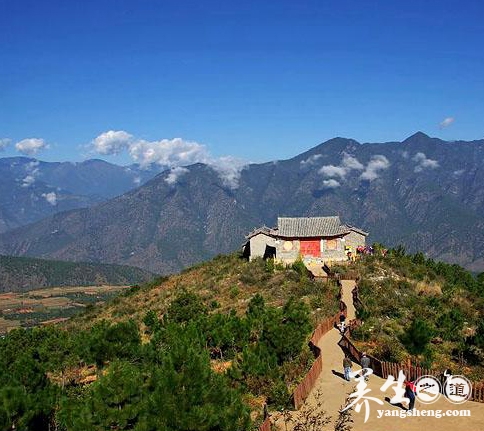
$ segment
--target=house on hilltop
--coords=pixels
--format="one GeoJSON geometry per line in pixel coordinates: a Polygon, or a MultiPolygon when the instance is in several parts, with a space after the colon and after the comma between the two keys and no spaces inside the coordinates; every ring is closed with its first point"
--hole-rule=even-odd
{"type": "Polygon", "coordinates": [[[365,246],[365,241],[368,233],[358,228],[346,224],[342,224],[338,215],[328,217],[279,217],[277,221],[277,227],[271,228],[264,226],[256,229],[246,236],[247,241],[244,247],[244,254],[251,260],[256,257],[273,258],[280,262],[288,264],[292,263],[300,256],[305,263],[328,263],[336,261],[344,261],[348,259],[348,252],[355,256],[357,247],[365,246]]]}

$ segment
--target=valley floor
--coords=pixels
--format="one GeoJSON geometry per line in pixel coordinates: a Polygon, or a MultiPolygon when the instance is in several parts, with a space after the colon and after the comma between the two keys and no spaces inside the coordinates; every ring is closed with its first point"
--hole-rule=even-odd
{"type": "Polygon", "coordinates": [[[29,327],[41,325],[58,323],[64,321],[83,310],[90,304],[99,304],[129,288],[129,286],[65,286],[61,287],[52,287],[33,290],[26,292],[12,292],[0,294],[0,335],[18,327],[29,327]]]}

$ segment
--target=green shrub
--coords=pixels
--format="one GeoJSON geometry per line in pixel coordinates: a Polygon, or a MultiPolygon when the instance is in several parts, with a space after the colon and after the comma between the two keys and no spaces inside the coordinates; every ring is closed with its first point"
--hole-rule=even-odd
{"type": "Polygon", "coordinates": [[[271,273],[273,273],[275,268],[274,259],[273,259],[270,258],[265,260],[265,268],[266,272],[271,273]]]}
{"type": "Polygon", "coordinates": [[[301,257],[297,257],[299,258],[292,264],[291,268],[295,271],[301,276],[299,277],[307,277],[309,276],[309,272],[304,263],[301,257]]]}
{"type": "Polygon", "coordinates": [[[287,386],[282,379],[278,379],[271,384],[269,395],[267,401],[271,408],[279,410],[283,408],[287,408],[291,407],[291,395],[288,390],[287,386]]]}
{"type": "Polygon", "coordinates": [[[404,334],[400,338],[402,342],[409,352],[413,354],[421,354],[425,352],[431,339],[434,335],[434,332],[428,323],[424,320],[417,318],[408,326],[404,334]]]}
{"type": "Polygon", "coordinates": [[[364,322],[362,325],[352,330],[351,335],[352,338],[359,341],[366,341],[370,340],[372,335],[370,330],[369,332],[370,326],[368,322],[364,322]]]}
{"type": "Polygon", "coordinates": [[[220,308],[220,303],[218,301],[214,300],[213,299],[210,303],[210,309],[214,310],[220,308]]]}
{"type": "Polygon", "coordinates": [[[393,338],[387,337],[381,337],[378,341],[379,343],[376,349],[371,353],[375,356],[381,360],[391,362],[401,363],[405,361],[407,357],[407,354],[403,346],[398,341],[393,338]]]}
{"type": "Polygon", "coordinates": [[[149,310],[146,314],[143,320],[143,323],[147,326],[148,330],[150,333],[156,330],[160,322],[156,314],[153,310],[149,310]]]}
{"type": "Polygon", "coordinates": [[[168,322],[180,323],[184,323],[198,318],[202,315],[206,315],[207,310],[200,298],[192,292],[183,291],[175,297],[175,298],[168,307],[164,320],[168,322]]]}
{"type": "Polygon", "coordinates": [[[460,309],[454,307],[453,309],[445,313],[439,318],[438,331],[440,336],[445,340],[453,341],[457,341],[462,339],[462,331],[464,323],[464,316],[460,309]]]}

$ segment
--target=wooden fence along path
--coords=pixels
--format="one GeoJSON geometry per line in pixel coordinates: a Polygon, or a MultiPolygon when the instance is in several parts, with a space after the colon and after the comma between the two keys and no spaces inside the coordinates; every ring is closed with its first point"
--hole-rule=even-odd
{"type": "Polygon", "coordinates": [[[260,424],[259,431],[271,431],[271,424],[270,417],[267,417],[261,425],[260,424]]]}
{"type": "Polygon", "coordinates": [[[472,396],[471,400],[475,401],[476,402],[484,403],[484,382],[481,382],[473,384],[472,392],[472,396]]]}
{"type": "MultiPolygon", "coordinates": [[[[424,375],[430,375],[438,378],[441,383],[441,389],[443,390],[446,377],[441,370],[435,370],[413,365],[409,362],[405,363],[397,363],[382,361],[370,355],[366,355],[371,359],[371,367],[375,375],[385,379],[390,375],[397,378],[400,370],[404,373],[407,379],[412,381],[424,375]]],[[[354,344],[349,339],[345,333],[342,337],[338,344],[359,362],[362,354],[354,344]]],[[[470,398],[472,401],[484,403],[484,382],[472,382],[472,394],[470,398]]],[[[351,331],[362,324],[361,320],[356,319],[350,322],[348,326],[349,330],[346,334],[351,334],[351,331]]],[[[353,294],[353,300],[355,305],[361,305],[362,304],[358,294],[358,287],[355,287],[353,294]]]]}
{"type": "MultiPolygon", "coordinates": [[[[400,370],[404,373],[407,379],[412,381],[424,375],[430,375],[439,379],[443,391],[446,377],[443,375],[442,371],[425,368],[407,363],[397,363],[381,361],[371,355],[367,355],[371,361],[371,368],[373,369],[373,373],[379,377],[385,379],[390,375],[397,378],[400,370]]],[[[348,338],[345,334],[338,344],[353,357],[359,361],[361,357],[361,353],[348,338]]],[[[484,403],[484,382],[472,382],[472,394],[469,399],[476,402],[484,403]]]]}
{"type": "MultiPolygon", "coordinates": [[[[342,312],[346,317],[347,311],[346,303],[340,301],[340,312],[318,324],[312,335],[309,343],[310,347],[316,358],[312,366],[306,375],[293,392],[293,402],[295,409],[299,409],[307,398],[312,390],[323,369],[323,361],[320,348],[318,346],[321,337],[331,330],[335,324],[339,323],[339,318],[342,312]]],[[[385,379],[390,375],[397,378],[400,370],[404,372],[405,376],[410,380],[414,380],[423,375],[432,375],[439,378],[443,384],[444,377],[441,372],[413,365],[409,363],[404,364],[382,361],[370,355],[366,355],[371,359],[371,367],[375,375],[385,379]]],[[[363,323],[357,319],[349,321],[348,330],[337,344],[346,351],[360,363],[362,353],[351,341],[348,337],[352,330],[363,323]]],[[[484,403],[484,382],[473,383],[471,401],[484,403]]],[[[259,428],[259,431],[271,431],[271,423],[268,416],[259,428]]],[[[353,294],[353,301],[356,306],[362,304],[358,294],[358,287],[355,287],[353,294]]],[[[340,278],[347,279],[347,275],[340,278]]],[[[355,279],[359,278],[355,274],[355,279]]]]}
{"type": "MultiPolygon", "coordinates": [[[[346,305],[342,302],[340,302],[340,312],[325,320],[318,324],[311,337],[309,344],[311,350],[316,358],[309,371],[295,389],[292,396],[293,405],[296,410],[300,408],[311,392],[323,369],[323,361],[320,348],[318,346],[321,337],[334,328],[335,324],[339,322],[339,318],[342,313],[346,316],[346,305]]],[[[259,427],[259,431],[271,431],[271,424],[270,419],[268,416],[259,427]]]]}
{"type": "Polygon", "coordinates": [[[293,392],[293,403],[295,408],[299,409],[306,399],[312,390],[323,369],[323,361],[320,349],[318,346],[321,337],[334,328],[334,325],[339,322],[339,318],[342,313],[346,315],[346,308],[344,305],[340,312],[320,323],[316,328],[313,333],[309,344],[311,349],[315,355],[316,359],[309,371],[293,392]]]}

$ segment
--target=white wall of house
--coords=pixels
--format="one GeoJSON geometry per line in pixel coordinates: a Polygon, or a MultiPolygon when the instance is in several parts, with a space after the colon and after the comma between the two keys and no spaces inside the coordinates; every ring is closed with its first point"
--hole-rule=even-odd
{"type": "MultiPolygon", "coordinates": [[[[263,257],[265,253],[267,245],[276,248],[276,260],[289,264],[295,261],[300,256],[300,243],[298,239],[277,239],[263,233],[259,233],[250,239],[250,255],[249,259],[251,260],[257,257],[263,257]]],[[[307,259],[313,261],[320,260],[321,262],[342,261],[347,260],[345,246],[350,246],[354,254],[358,246],[365,246],[365,236],[355,231],[352,231],[344,236],[330,239],[335,240],[336,249],[328,249],[328,238],[321,238],[321,258],[311,257],[307,259]]]]}
{"type": "Polygon", "coordinates": [[[345,245],[350,246],[352,247],[353,253],[356,253],[356,248],[359,246],[365,246],[366,241],[366,237],[363,235],[359,233],[354,231],[350,231],[350,233],[345,236],[345,245]]]}
{"type": "Polygon", "coordinates": [[[272,237],[262,233],[260,233],[250,238],[250,254],[249,261],[257,257],[263,257],[266,249],[267,245],[278,248],[275,239],[272,237]]]}

